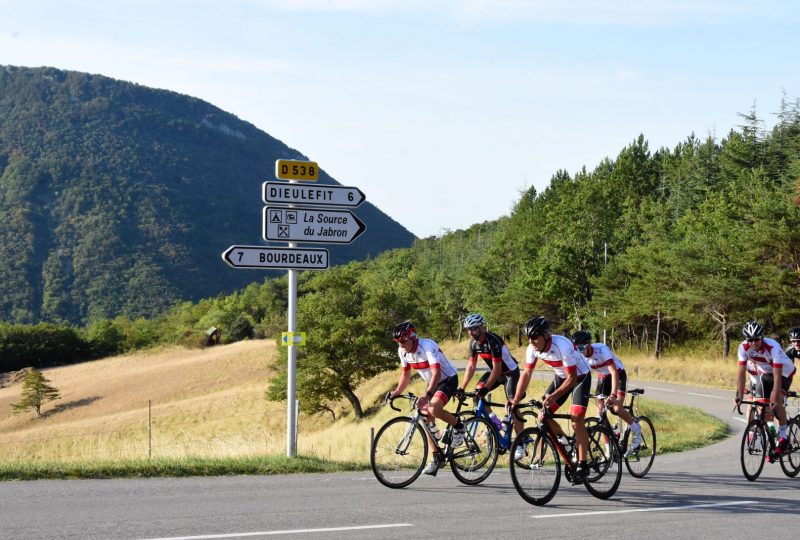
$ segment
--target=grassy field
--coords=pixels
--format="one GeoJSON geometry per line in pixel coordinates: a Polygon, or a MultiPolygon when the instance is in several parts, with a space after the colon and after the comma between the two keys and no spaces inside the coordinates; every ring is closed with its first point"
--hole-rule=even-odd
{"type": "MultiPolygon", "coordinates": [[[[46,370],[45,374],[61,392],[61,400],[45,405],[42,418],[34,418],[32,412],[14,416],[9,405],[20,398],[21,383],[0,388],[0,478],[59,477],[101,477],[127,475],[164,475],[262,472],[321,471],[334,465],[339,471],[366,466],[371,432],[397,413],[379,405],[383,395],[396,384],[397,372],[384,373],[356,391],[370,416],[357,422],[343,405],[336,409],[336,423],[329,414],[300,417],[298,449],[304,460],[288,461],[280,458],[286,451],[285,404],[264,401],[263,392],[274,369],[276,350],[273,341],[249,341],[201,350],[169,348],[134,353],[98,361],[46,370]]],[[[656,422],[660,451],[676,451],[701,446],[724,436],[724,425],[696,411],[642,400],[642,410],[656,422]]],[[[678,358],[658,361],[624,355],[627,367],[637,377],[730,387],[735,368],[731,365],[729,380],[727,366],[713,359],[678,358]],[[702,373],[705,380],[681,380],[680,362],[696,362],[690,373],[702,373]]],[[[464,359],[466,343],[443,343],[443,347],[452,359],[464,359]]],[[[421,393],[423,386],[417,381],[409,389],[421,393]]],[[[530,395],[544,391],[544,384],[530,395]]],[[[522,359],[523,350],[514,353],[522,359]]]]}

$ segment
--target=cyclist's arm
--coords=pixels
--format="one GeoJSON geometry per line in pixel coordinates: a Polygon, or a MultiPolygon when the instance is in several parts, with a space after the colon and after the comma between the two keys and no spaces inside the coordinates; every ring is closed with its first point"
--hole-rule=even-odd
{"type": "Polygon", "coordinates": [[[531,379],[533,371],[533,365],[527,363],[525,368],[520,375],[515,395],[512,400],[512,405],[516,405],[520,402],[526,391],[531,379]]]}
{"type": "Polygon", "coordinates": [[[409,384],[411,374],[410,369],[402,369],[398,383],[396,389],[392,392],[391,397],[394,397],[401,394],[409,384]]]}
{"type": "Polygon", "coordinates": [[[440,379],[441,371],[438,364],[431,364],[430,367],[431,375],[431,379],[428,383],[425,396],[429,401],[434,395],[440,379]]]}
{"type": "Polygon", "coordinates": [[[740,362],[737,373],[736,388],[736,395],[739,399],[743,399],[744,395],[743,393],[744,391],[745,378],[746,364],[740,362]]]}
{"type": "Polygon", "coordinates": [[[780,399],[782,391],[782,380],[783,364],[773,364],[773,379],[774,381],[770,401],[773,407],[779,407],[783,405],[783,400],[780,399]]]}
{"type": "Polygon", "coordinates": [[[477,358],[473,356],[469,360],[464,373],[463,380],[461,385],[461,389],[465,389],[471,380],[476,370],[476,366],[477,358]]]}
{"type": "Polygon", "coordinates": [[[619,386],[619,374],[616,365],[612,362],[608,367],[612,382],[610,396],[610,398],[616,399],[619,386]]]}
{"type": "Polygon", "coordinates": [[[490,375],[487,380],[485,384],[485,388],[491,388],[501,375],[502,375],[503,363],[502,357],[499,359],[493,359],[492,368],[490,375]]]}
{"type": "Polygon", "coordinates": [[[553,391],[554,392],[547,397],[548,404],[553,402],[557,400],[567,393],[571,391],[577,381],[577,371],[568,371],[566,377],[560,386],[553,391]]]}

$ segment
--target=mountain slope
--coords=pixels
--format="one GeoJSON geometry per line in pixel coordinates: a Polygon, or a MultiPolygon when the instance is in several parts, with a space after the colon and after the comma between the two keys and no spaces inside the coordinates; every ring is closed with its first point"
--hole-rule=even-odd
{"type": "MultiPolygon", "coordinates": [[[[220,253],[231,244],[261,244],[261,182],[273,179],[275,159],[306,159],[302,154],[251,125],[199,99],[98,76],[47,68],[0,67],[0,320],[30,323],[41,319],[76,323],[122,314],[133,317],[157,314],[180,299],[193,300],[231,291],[264,277],[264,272],[232,270],[221,261],[220,253]]],[[[414,235],[367,202],[356,210],[369,229],[350,246],[330,246],[333,263],[373,256],[387,249],[410,245],[414,235]]],[[[320,183],[338,183],[322,171],[320,183]]]]}

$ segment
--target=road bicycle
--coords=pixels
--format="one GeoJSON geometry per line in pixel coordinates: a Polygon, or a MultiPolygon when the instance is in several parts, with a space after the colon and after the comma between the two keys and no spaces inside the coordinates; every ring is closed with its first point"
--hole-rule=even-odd
{"type": "MultiPolygon", "coordinates": [[[[615,494],[620,484],[622,472],[622,460],[621,451],[613,432],[605,426],[596,423],[587,426],[589,441],[585,474],[581,480],[577,481],[576,470],[578,463],[577,448],[574,436],[565,435],[568,445],[561,444],[557,435],[549,426],[546,421],[536,426],[523,429],[516,438],[510,450],[513,456],[520,444],[524,447],[526,456],[521,467],[518,461],[510,460],[510,469],[512,480],[516,490],[523,499],[533,505],[544,505],[554,497],[560,484],[563,463],[563,471],[565,479],[574,484],[582,483],[593,496],[606,500],[615,494]]],[[[541,405],[541,401],[531,400],[529,405],[544,412],[544,419],[571,419],[570,414],[556,414],[541,405]]]]}
{"type": "Polygon", "coordinates": [[[627,392],[630,396],[630,400],[627,405],[622,405],[639,424],[641,429],[641,438],[640,445],[635,449],[631,449],[633,433],[630,427],[620,419],[612,425],[608,417],[609,410],[605,403],[606,395],[593,395],[589,397],[603,400],[599,417],[591,417],[586,419],[587,426],[597,423],[604,426],[612,431],[619,444],[626,467],[632,476],[636,478],[643,478],[649,471],[653,464],[656,453],[656,430],[651,420],[646,415],[637,415],[635,409],[635,400],[637,396],[644,394],[644,389],[635,388],[627,392]]]}
{"type": "MultiPolygon", "coordinates": [[[[739,400],[734,408],[742,416],[741,405],[751,405],[753,418],[749,422],[742,437],[740,456],[741,465],[745,477],[750,481],[755,481],[762,472],[765,461],[772,463],[779,461],[784,474],[789,477],[795,477],[800,471],[800,419],[796,416],[790,419],[788,423],[788,445],[783,453],[776,452],[777,443],[776,436],[768,427],[765,419],[768,402],[756,400],[749,401],[739,400]]],[[[796,397],[796,392],[789,392],[790,397],[796,397]]]]}
{"type": "MultiPolygon", "coordinates": [[[[440,441],[416,405],[419,398],[411,393],[396,396],[388,400],[389,405],[394,411],[402,412],[400,408],[394,406],[394,399],[406,399],[410,401],[411,414],[392,418],[379,429],[372,443],[370,453],[370,465],[375,476],[380,483],[390,488],[405,488],[418,478],[426,463],[431,440],[435,447],[433,457],[440,468],[449,463],[454,476],[461,482],[468,485],[478,484],[487,478],[494,468],[497,459],[496,442],[494,438],[493,423],[481,417],[472,416],[463,420],[465,431],[463,444],[455,447],[451,444],[454,427],[447,424],[440,441]]],[[[455,416],[459,416],[464,400],[459,400],[455,416]]]]}

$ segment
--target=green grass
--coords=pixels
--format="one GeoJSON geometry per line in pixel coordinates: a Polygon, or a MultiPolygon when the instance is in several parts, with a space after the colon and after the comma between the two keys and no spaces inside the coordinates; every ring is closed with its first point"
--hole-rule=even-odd
{"type": "Polygon", "coordinates": [[[661,402],[644,399],[639,399],[637,403],[637,414],[644,414],[653,422],[656,432],[657,455],[685,451],[706,446],[723,439],[728,435],[728,427],[724,422],[694,407],[674,405],[668,405],[661,402]]]}
{"type": "Polygon", "coordinates": [[[219,458],[190,457],[175,459],[86,461],[66,462],[10,462],[0,463],[0,480],[77,479],[142,478],[157,477],[206,476],[235,475],[261,475],[307,473],[321,473],[363,470],[370,468],[367,462],[340,462],[305,456],[291,458],[284,456],[257,456],[253,457],[219,458]]]}

